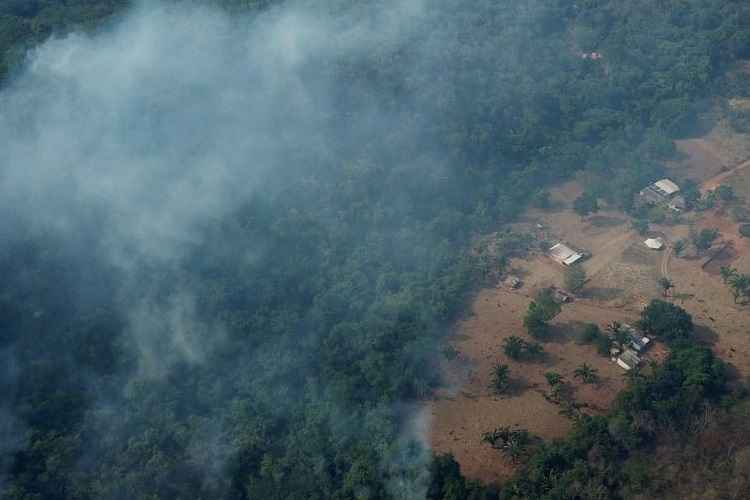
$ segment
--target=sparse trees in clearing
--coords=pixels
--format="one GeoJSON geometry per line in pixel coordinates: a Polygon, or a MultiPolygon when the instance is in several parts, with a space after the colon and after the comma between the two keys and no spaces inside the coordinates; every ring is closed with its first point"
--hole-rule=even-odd
{"type": "Polygon", "coordinates": [[[544,374],[545,378],[550,387],[554,389],[556,387],[563,383],[563,376],[556,372],[551,371],[544,374]]]}
{"type": "Polygon", "coordinates": [[[515,461],[519,460],[527,451],[529,446],[532,444],[533,438],[527,429],[513,429],[508,426],[503,426],[495,429],[482,435],[482,442],[490,444],[493,448],[501,451],[515,461]]]}
{"type": "Polygon", "coordinates": [[[522,356],[524,351],[525,345],[525,341],[517,336],[511,336],[504,339],[503,348],[504,353],[510,358],[515,360],[519,360],[522,356]]]}
{"type": "Polygon", "coordinates": [[[693,244],[698,252],[702,253],[709,249],[718,236],[719,234],[718,230],[714,228],[706,228],[694,234],[692,240],[693,244]]]}
{"type": "Polygon", "coordinates": [[[489,387],[496,394],[503,394],[510,388],[510,370],[508,365],[497,363],[493,369],[492,376],[489,387]]]}
{"type": "Polygon", "coordinates": [[[584,384],[592,384],[598,381],[598,370],[592,367],[586,363],[584,363],[574,371],[574,378],[580,378],[584,384]]]}
{"type": "Polygon", "coordinates": [[[590,193],[585,193],[580,196],[574,200],[573,208],[576,213],[582,217],[598,211],[599,209],[598,201],[596,196],[590,193]]]}
{"type": "Polygon", "coordinates": [[[532,337],[542,340],[548,337],[549,333],[549,326],[547,322],[556,316],[561,310],[561,306],[555,300],[550,289],[545,289],[538,293],[535,300],[530,303],[526,314],[524,318],[524,326],[532,337]]]}
{"type": "Polygon", "coordinates": [[[745,304],[750,298],[750,275],[746,274],[742,274],[732,267],[725,266],[720,268],[720,273],[722,281],[729,286],[733,296],[735,305],[738,303],[740,298],[742,298],[745,304]]]}
{"type": "Polygon", "coordinates": [[[563,388],[564,380],[562,375],[556,372],[551,371],[544,374],[545,378],[547,382],[551,389],[548,399],[558,403],[560,402],[563,392],[563,388]]]}
{"type": "Polygon", "coordinates": [[[720,269],[720,275],[722,280],[724,284],[728,284],[729,280],[738,275],[737,270],[731,267],[727,266],[722,266],[720,269]]]}
{"type": "Polygon", "coordinates": [[[674,288],[674,285],[672,281],[665,277],[661,277],[658,281],[659,288],[662,290],[662,294],[665,298],[669,295],[669,291],[674,288]]]}
{"type": "Polygon", "coordinates": [[[586,281],[586,273],[582,266],[578,265],[567,266],[564,275],[564,283],[567,289],[575,293],[579,292],[583,287],[586,281]]]}
{"type": "Polygon", "coordinates": [[[533,342],[528,342],[517,336],[509,336],[503,342],[503,351],[509,358],[518,361],[524,361],[540,359],[544,357],[544,349],[539,343],[533,342]]]}

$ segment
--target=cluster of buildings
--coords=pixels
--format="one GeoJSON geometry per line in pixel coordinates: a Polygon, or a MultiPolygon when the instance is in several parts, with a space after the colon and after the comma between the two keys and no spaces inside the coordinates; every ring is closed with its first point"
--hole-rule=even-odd
{"type": "Polygon", "coordinates": [[[631,325],[620,325],[620,330],[626,332],[627,336],[627,342],[611,349],[611,356],[612,361],[617,363],[620,367],[627,371],[638,367],[642,361],[641,357],[648,349],[651,345],[651,339],[644,335],[631,325]]]}
{"type": "Polygon", "coordinates": [[[680,187],[670,179],[665,178],[657,181],[651,184],[639,192],[638,205],[660,205],[665,204],[671,209],[677,211],[683,211],[686,207],[685,199],[680,194],[680,187]]]}

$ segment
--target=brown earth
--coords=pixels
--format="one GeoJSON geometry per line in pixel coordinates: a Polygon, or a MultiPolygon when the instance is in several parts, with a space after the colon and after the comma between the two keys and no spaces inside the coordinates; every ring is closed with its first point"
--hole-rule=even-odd
{"type": "MultiPolygon", "coordinates": [[[[750,307],[735,305],[730,292],[717,274],[720,266],[730,264],[745,273],[750,273],[750,241],[739,236],[737,226],[722,210],[684,214],[678,225],[652,225],[653,234],[663,236],[668,243],[664,251],[653,251],[643,246],[643,237],[631,230],[628,216],[608,209],[584,219],[569,210],[572,200],[583,191],[579,182],[568,182],[552,190],[553,211],[529,210],[513,229],[550,242],[563,241],[592,255],[583,265],[589,278],[577,301],[563,306],[563,311],[553,322],[556,338],[544,345],[548,357],[544,363],[520,363],[507,359],[502,351],[502,340],[513,334],[528,339],[521,321],[533,294],[542,287],[562,286],[564,268],[538,252],[527,259],[511,261],[512,273],[521,277],[525,285],[519,290],[485,289],[474,300],[471,316],[457,325],[451,344],[459,354],[456,359],[444,362],[443,373],[451,386],[439,392],[427,406],[432,418],[430,439],[434,452],[452,452],[466,477],[487,482],[499,482],[511,476],[515,465],[498,451],[481,442],[481,434],[503,425],[518,425],[545,439],[565,437],[572,422],[559,414],[559,407],[543,398],[548,388],[543,374],[548,371],[560,372],[574,389],[575,400],[590,405],[588,412],[605,411],[624,384],[621,368],[597,354],[592,346],[575,343],[574,336],[585,321],[604,327],[610,321],[632,322],[650,300],[661,296],[656,280],[665,275],[676,284],[671,299],[693,315],[698,339],[707,343],[742,377],[750,377],[750,307]],[[732,243],[725,253],[703,269],[705,257],[681,258],[672,255],[671,242],[688,236],[691,223],[695,229],[716,228],[721,232],[717,244],[732,243]],[[514,388],[508,396],[493,396],[487,387],[495,363],[509,364],[514,388]],[[573,370],[585,362],[598,369],[603,382],[598,386],[587,386],[574,381],[573,370]]],[[[736,161],[739,153],[726,154],[716,145],[721,143],[718,133],[699,140],[679,141],[677,146],[686,158],[669,166],[676,179],[690,178],[707,186],[716,181],[733,184],[748,180],[750,169],[724,174],[736,161]]],[[[659,361],[667,355],[662,345],[656,344],[650,355],[659,361]]],[[[746,182],[747,192],[736,188],[740,194],[750,195],[750,182],[746,182]]]]}
{"type": "Polygon", "coordinates": [[[547,357],[544,362],[519,362],[508,359],[502,351],[502,340],[514,334],[530,340],[524,332],[522,318],[531,299],[527,295],[531,290],[488,289],[481,292],[474,302],[471,317],[460,323],[451,344],[461,354],[454,360],[445,362],[446,377],[457,384],[438,393],[429,405],[432,418],[431,443],[436,453],[452,453],[468,478],[490,483],[505,479],[514,471],[514,464],[498,451],[481,442],[482,434],[503,425],[518,425],[545,439],[563,438],[571,427],[571,420],[559,414],[559,406],[547,401],[542,394],[549,389],[543,374],[552,370],[563,375],[573,389],[576,401],[590,406],[583,411],[594,413],[604,411],[624,385],[623,371],[608,359],[597,354],[593,346],[576,344],[574,334],[584,322],[593,322],[603,327],[609,320],[632,321],[633,314],[607,310],[582,300],[564,306],[562,313],[553,320],[555,338],[544,344],[547,357]],[[513,386],[510,396],[494,396],[487,387],[495,363],[509,364],[513,386]],[[585,362],[598,370],[602,382],[597,385],[586,385],[574,380],[573,371],[585,362]]]}

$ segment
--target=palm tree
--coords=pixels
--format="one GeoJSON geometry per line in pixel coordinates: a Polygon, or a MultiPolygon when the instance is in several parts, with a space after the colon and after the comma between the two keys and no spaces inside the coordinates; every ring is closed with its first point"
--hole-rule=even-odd
{"type": "Polygon", "coordinates": [[[665,277],[663,277],[658,280],[658,284],[661,289],[662,289],[662,293],[664,297],[667,297],[668,295],[669,290],[674,288],[674,285],[672,281],[665,277]]]}
{"type": "Polygon", "coordinates": [[[620,322],[616,321],[612,321],[608,326],[608,329],[611,333],[614,340],[620,347],[624,347],[628,343],[629,339],[629,334],[620,322]]]}
{"type": "Polygon", "coordinates": [[[586,384],[595,383],[598,379],[597,369],[592,367],[586,363],[584,363],[574,371],[574,378],[579,378],[586,384]]]}
{"type": "Polygon", "coordinates": [[[729,280],[729,286],[731,287],[734,298],[734,302],[737,303],[738,302],[738,298],[743,297],[748,298],[750,295],[750,275],[744,274],[739,274],[732,276],[729,280]]]}
{"type": "Polygon", "coordinates": [[[545,377],[550,387],[554,388],[562,384],[563,378],[559,373],[553,372],[545,372],[545,377]]]}
{"type": "Polygon", "coordinates": [[[720,269],[720,273],[723,283],[726,284],[733,278],[738,274],[736,269],[732,268],[728,266],[722,266],[720,269]]]}
{"type": "Polygon", "coordinates": [[[509,380],[510,371],[508,365],[502,364],[496,364],[493,370],[492,377],[490,384],[490,389],[496,394],[501,394],[507,391],[510,385],[509,380]]]}

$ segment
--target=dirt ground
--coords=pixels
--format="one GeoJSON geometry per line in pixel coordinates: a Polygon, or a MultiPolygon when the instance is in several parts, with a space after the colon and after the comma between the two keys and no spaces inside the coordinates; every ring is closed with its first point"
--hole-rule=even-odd
{"type": "Polygon", "coordinates": [[[472,316],[458,325],[456,334],[451,343],[460,354],[455,360],[445,362],[444,371],[454,385],[439,392],[429,406],[432,418],[431,439],[433,450],[439,453],[451,452],[468,478],[489,482],[500,481],[510,476],[514,470],[513,463],[496,450],[481,442],[482,434],[503,425],[518,425],[545,439],[563,438],[571,427],[571,420],[559,414],[559,406],[547,401],[542,394],[549,389],[543,374],[553,370],[563,375],[573,389],[576,401],[590,405],[585,411],[592,413],[604,411],[624,385],[623,371],[607,358],[600,356],[592,345],[578,345],[573,338],[583,322],[592,322],[604,327],[609,320],[632,321],[635,317],[622,311],[610,311],[584,300],[565,305],[561,314],[553,320],[554,330],[553,339],[543,345],[548,357],[542,362],[518,362],[507,358],[502,351],[502,339],[515,335],[530,340],[522,327],[522,318],[529,304],[531,290],[486,289],[480,293],[473,304],[472,316]],[[513,388],[508,396],[495,397],[487,387],[495,363],[509,364],[513,388]],[[585,385],[574,379],[574,370],[585,362],[596,368],[601,379],[599,385],[585,385]]]}
{"type": "MultiPolygon", "coordinates": [[[[518,362],[507,359],[502,351],[502,340],[513,334],[529,340],[521,322],[533,294],[543,287],[562,286],[564,268],[538,252],[525,260],[513,259],[510,272],[524,280],[520,290],[501,288],[484,290],[474,299],[471,316],[457,325],[451,343],[458,354],[455,360],[444,362],[443,373],[450,386],[439,392],[427,406],[432,418],[430,441],[435,452],[452,452],[466,477],[487,482],[499,482],[511,476],[515,465],[498,451],[481,442],[481,434],[503,425],[517,425],[545,439],[563,438],[571,427],[571,420],[559,414],[559,407],[543,398],[548,388],[543,374],[548,371],[560,372],[574,389],[575,400],[589,405],[588,412],[605,411],[624,385],[623,370],[588,345],[578,345],[574,336],[584,322],[596,323],[602,328],[611,321],[634,322],[649,300],[662,296],[656,282],[662,275],[670,278],[676,286],[670,299],[685,308],[694,318],[698,340],[708,343],[741,377],[750,377],[750,306],[735,305],[729,289],[722,283],[718,270],[726,264],[750,274],[750,240],[739,236],[737,223],[721,210],[685,214],[680,225],[651,225],[652,235],[664,237],[668,247],[661,251],[649,250],[643,243],[644,237],[631,230],[630,219],[623,213],[606,209],[583,219],[570,209],[571,201],[582,192],[580,183],[569,182],[551,190],[552,210],[529,210],[513,228],[549,242],[564,241],[572,247],[592,253],[583,264],[588,280],[574,303],[564,305],[562,313],[553,320],[555,339],[544,344],[548,357],[543,363],[518,362]],[[721,234],[714,247],[729,243],[724,253],[707,266],[705,256],[674,257],[670,243],[688,236],[691,228],[717,228],[721,234]],[[514,388],[508,396],[493,396],[487,387],[495,363],[509,364],[514,388]],[[584,385],[574,380],[573,371],[584,362],[596,367],[603,381],[597,386],[584,385]]],[[[739,140],[719,131],[700,139],[678,141],[677,147],[685,156],[668,167],[676,180],[692,179],[704,186],[730,182],[738,193],[750,200],[750,168],[729,172],[742,163],[744,150],[739,140]]],[[[650,356],[661,359],[666,355],[663,346],[656,345],[650,356]]]]}

